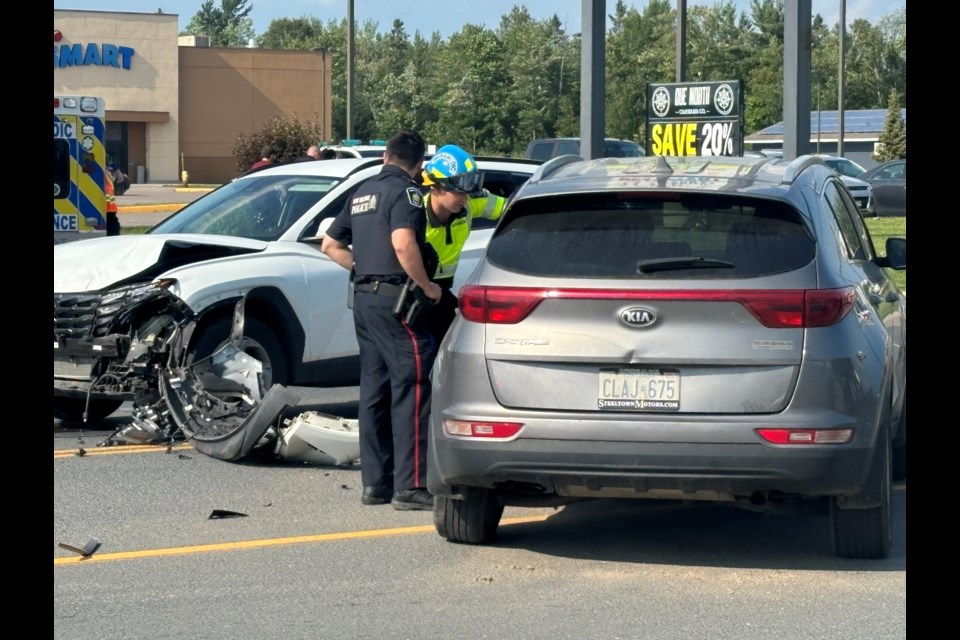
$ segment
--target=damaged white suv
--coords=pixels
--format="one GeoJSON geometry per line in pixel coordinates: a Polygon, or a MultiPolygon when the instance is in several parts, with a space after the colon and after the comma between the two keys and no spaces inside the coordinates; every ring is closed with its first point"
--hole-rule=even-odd
{"type": "MultiPolygon", "coordinates": [[[[94,238],[54,246],[54,417],[69,422],[103,419],[130,399],[141,410],[162,416],[165,409],[158,391],[158,376],[177,348],[196,358],[211,354],[230,334],[235,303],[245,296],[246,318],[241,348],[263,364],[264,385],[327,386],[355,385],[359,380],[358,350],[351,311],[347,305],[347,273],[318,250],[326,226],[358,187],[381,170],[382,158],[328,160],[285,165],[242,176],[191,203],[145,234],[94,238]],[[193,332],[181,346],[170,344],[174,328],[189,324],[193,332]]],[[[527,180],[539,162],[477,158],[485,189],[506,197],[527,180]]],[[[493,225],[478,225],[465,247],[457,277],[467,276],[486,246],[493,225]]]]}

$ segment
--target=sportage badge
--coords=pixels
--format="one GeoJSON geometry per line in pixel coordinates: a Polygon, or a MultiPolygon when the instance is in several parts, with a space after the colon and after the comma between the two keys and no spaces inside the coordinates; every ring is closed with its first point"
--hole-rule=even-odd
{"type": "Polygon", "coordinates": [[[640,328],[649,326],[656,322],[657,318],[656,314],[652,310],[642,307],[631,307],[620,312],[620,320],[626,325],[632,327],[640,328]]]}

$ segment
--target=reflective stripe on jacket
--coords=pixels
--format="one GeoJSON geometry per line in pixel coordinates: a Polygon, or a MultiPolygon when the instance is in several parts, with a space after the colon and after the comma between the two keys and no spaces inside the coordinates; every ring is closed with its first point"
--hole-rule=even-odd
{"type": "Polygon", "coordinates": [[[493,220],[498,219],[502,213],[506,202],[505,198],[491,194],[483,196],[467,198],[464,210],[454,215],[444,225],[434,226],[429,193],[424,196],[425,209],[428,213],[426,239],[436,250],[439,262],[434,279],[453,278],[458,264],[460,255],[471,231],[473,218],[481,217],[493,220]]]}
{"type": "Polygon", "coordinates": [[[105,179],[105,192],[106,206],[105,211],[108,213],[117,213],[118,210],[115,198],[113,182],[108,175],[105,179]]]}

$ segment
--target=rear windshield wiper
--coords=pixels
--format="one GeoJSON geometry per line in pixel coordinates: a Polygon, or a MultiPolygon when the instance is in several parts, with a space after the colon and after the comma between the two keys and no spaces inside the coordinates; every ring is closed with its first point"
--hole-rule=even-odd
{"type": "Polygon", "coordinates": [[[688,269],[711,268],[732,268],[736,265],[727,261],[696,256],[689,256],[685,257],[672,257],[641,260],[637,262],[637,273],[649,273],[659,271],[688,269]]]}

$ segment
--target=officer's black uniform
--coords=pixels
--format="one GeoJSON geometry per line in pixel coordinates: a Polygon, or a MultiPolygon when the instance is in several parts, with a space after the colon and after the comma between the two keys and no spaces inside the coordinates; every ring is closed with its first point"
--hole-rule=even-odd
{"type": "Polygon", "coordinates": [[[397,492],[426,487],[427,433],[431,391],[429,376],[435,354],[435,345],[423,319],[409,326],[391,313],[407,276],[392,247],[391,232],[400,228],[414,228],[419,246],[425,247],[425,216],[418,184],[398,166],[385,165],[379,174],[362,185],[326,232],[328,236],[343,244],[352,244],[355,277],[354,320],[360,351],[361,371],[359,413],[362,482],[365,487],[374,486],[397,492]]]}

